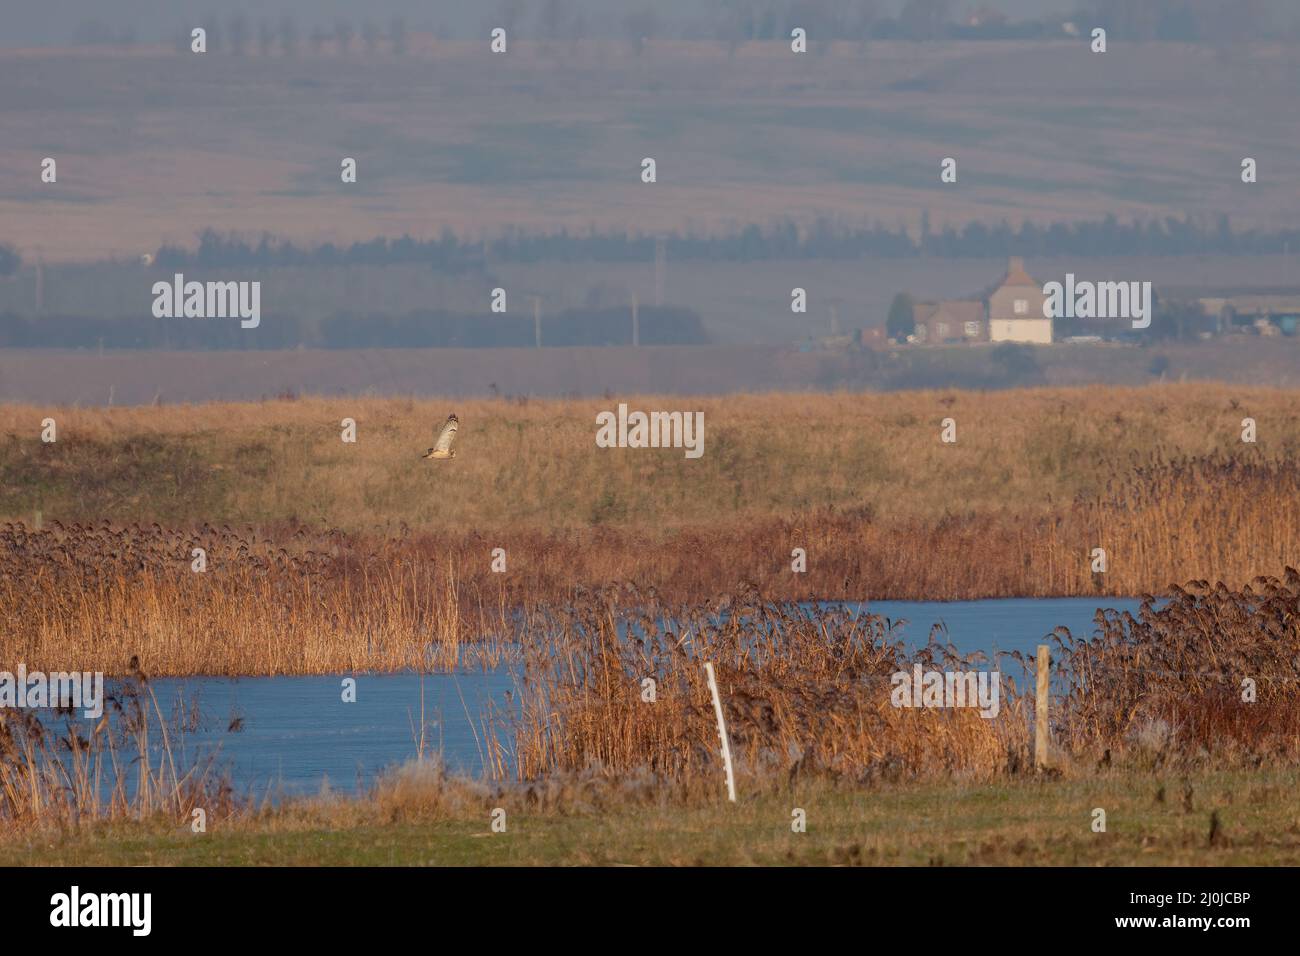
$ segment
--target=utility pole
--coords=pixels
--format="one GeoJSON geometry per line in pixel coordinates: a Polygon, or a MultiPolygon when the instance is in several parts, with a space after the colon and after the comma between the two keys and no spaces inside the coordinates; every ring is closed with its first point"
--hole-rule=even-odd
{"type": "Polygon", "coordinates": [[[635,292],[632,293],[632,346],[636,348],[639,344],[639,334],[638,301],[637,296],[635,292]]]}
{"type": "Polygon", "coordinates": [[[36,267],[35,312],[37,318],[41,317],[43,311],[44,295],[44,274],[43,255],[38,252],[38,257],[36,267]]]}
{"type": "Polygon", "coordinates": [[[542,347],[541,316],[540,308],[541,300],[539,296],[532,296],[533,308],[534,325],[535,339],[535,347],[540,349],[542,347]]]}

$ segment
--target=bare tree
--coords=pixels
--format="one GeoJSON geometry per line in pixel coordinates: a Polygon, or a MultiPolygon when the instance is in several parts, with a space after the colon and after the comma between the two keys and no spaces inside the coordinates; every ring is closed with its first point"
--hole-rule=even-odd
{"type": "Polygon", "coordinates": [[[546,0],[541,6],[538,13],[539,35],[548,40],[559,40],[565,33],[565,28],[570,17],[565,0],[546,0]]]}
{"type": "Polygon", "coordinates": [[[335,25],[334,36],[339,54],[346,54],[350,52],[352,42],[355,36],[355,30],[350,21],[344,20],[338,20],[335,25]]]}
{"type": "Polygon", "coordinates": [[[927,40],[939,38],[950,18],[953,4],[952,0],[908,0],[901,11],[899,19],[904,35],[914,40],[927,40]]]}
{"type": "Polygon", "coordinates": [[[870,37],[874,26],[881,18],[879,0],[858,0],[856,15],[854,19],[854,33],[860,39],[866,40],[870,37]]]}
{"type": "Polygon", "coordinates": [[[258,51],[260,56],[265,57],[270,56],[273,51],[275,43],[275,35],[274,28],[268,19],[260,19],[258,25],[258,51]]]}
{"type": "Polygon", "coordinates": [[[7,276],[15,274],[18,270],[22,263],[21,257],[16,249],[11,245],[0,243],[0,276],[7,276]]]}
{"type": "Polygon", "coordinates": [[[367,55],[374,55],[377,51],[378,43],[380,36],[379,31],[373,21],[367,20],[362,23],[361,33],[363,42],[367,55]]]}
{"type": "Polygon", "coordinates": [[[389,31],[389,38],[393,55],[404,55],[407,50],[407,30],[405,22],[402,18],[396,17],[391,20],[389,31]]]}
{"type": "Polygon", "coordinates": [[[1240,52],[1240,48],[1251,39],[1270,35],[1269,18],[1265,3],[1260,0],[1237,0],[1230,4],[1218,4],[1202,0],[1194,5],[1193,13],[1199,36],[1212,44],[1221,57],[1227,57],[1240,52]]]}
{"type": "Polygon", "coordinates": [[[236,55],[244,55],[246,51],[250,33],[247,19],[241,13],[231,18],[229,29],[231,52],[236,55]]]}
{"type": "Polygon", "coordinates": [[[489,26],[493,28],[498,27],[504,28],[511,39],[514,39],[516,28],[522,19],[524,8],[523,0],[501,0],[498,6],[494,21],[489,26]]]}
{"type": "Polygon", "coordinates": [[[287,15],[280,19],[277,30],[278,40],[281,52],[287,56],[296,55],[298,47],[298,33],[295,21],[287,15]]]}
{"type": "Polygon", "coordinates": [[[220,52],[222,45],[222,36],[220,27],[218,23],[215,19],[207,19],[202,25],[206,35],[206,48],[208,52],[213,53],[220,52]]]}
{"type": "Polygon", "coordinates": [[[1157,8],[1158,1],[1139,4],[1135,4],[1121,0],[1095,0],[1095,17],[1098,25],[1119,36],[1132,40],[1151,39],[1156,35],[1161,13],[1157,8]]]}
{"type": "Polygon", "coordinates": [[[625,30],[632,47],[634,53],[640,55],[644,48],[645,41],[653,38],[657,28],[657,18],[653,8],[645,7],[628,15],[625,20],[625,30]]]}

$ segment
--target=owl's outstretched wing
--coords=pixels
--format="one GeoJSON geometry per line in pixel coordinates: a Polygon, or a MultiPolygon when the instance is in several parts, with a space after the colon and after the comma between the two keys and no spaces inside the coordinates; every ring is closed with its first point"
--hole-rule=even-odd
{"type": "Polygon", "coordinates": [[[458,429],[458,417],[454,414],[450,414],[437,437],[434,452],[445,453],[450,451],[454,443],[458,429]]]}

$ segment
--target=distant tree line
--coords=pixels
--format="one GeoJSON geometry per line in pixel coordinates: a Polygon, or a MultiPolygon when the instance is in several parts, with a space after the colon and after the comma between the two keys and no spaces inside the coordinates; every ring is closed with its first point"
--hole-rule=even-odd
{"type": "Polygon", "coordinates": [[[791,28],[803,27],[811,40],[907,39],[912,40],[971,39],[1006,39],[1060,35],[1063,21],[1071,21],[1080,27],[1101,26],[1124,38],[1218,43],[1226,38],[1279,40],[1276,15],[1291,11],[1292,0],[1077,0],[1072,13],[1013,19],[997,9],[998,3],[968,3],[955,0],[904,0],[895,16],[887,12],[883,0],[732,0],[724,5],[715,26],[721,38],[748,40],[788,39],[791,28]]]}
{"type": "MultiPolygon", "coordinates": [[[[257,329],[242,329],[237,319],[161,319],[137,315],[103,318],[52,316],[31,319],[12,312],[0,313],[0,347],[31,348],[227,350],[293,349],[534,347],[535,339],[532,316],[421,311],[400,315],[366,315],[343,312],[324,317],[264,314],[257,329]]],[[[571,309],[542,318],[542,346],[611,346],[632,344],[631,309],[571,309]]],[[[638,339],[642,345],[695,345],[709,342],[700,316],[694,311],[679,308],[643,307],[638,310],[638,339]]]]}
{"type": "MultiPolygon", "coordinates": [[[[328,49],[334,54],[347,54],[363,51],[370,56],[379,53],[402,55],[407,51],[409,35],[405,20],[394,16],[384,28],[371,20],[363,20],[359,28],[346,18],[340,18],[327,28],[317,25],[304,35],[295,19],[286,15],[275,22],[263,17],[255,23],[241,12],[223,22],[215,16],[204,17],[199,24],[205,31],[207,52],[241,56],[255,52],[261,56],[296,56],[306,46],[316,55],[328,49]]],[[[177,29],[173,43],[178,53],[190,52],[192,25],[186,24],[177,29]]]]}
{"type": "MultiPolygon", "coordinates": [[[[676,261],[717,261],[738,262],[785,259],[905,258],[926,255],[947,258],[1004,258],[1010,255],[1030,257],[1290,253],[1300,249],[1300,229],[1233,231],[1226,215],[1209,225],[1187,217],[1121,222],[1113,215],[1097,221],[1060,222],[1047,225],[970,222],[964,226],[931,230],[926,216],[918,239],[901,226],[838,227],[823,219],[803,231],[792,221],[765,228],[753,225],[731,235],[699,237],[673,234],[663,238],[667,258],[676,261]]],[[[304,246],[268,236],[253,241],[208,230],[200,234],[196,249],[166,245],[157,251],[156,264],[163,269],[308,267],[315,266],[423,264],[440,273],[487,272],[492,264],[556,262],[647,262],[655,257],[656,237],[615,233],[572,235],[563,231],[553,234],[509,237],[485,242],[461,240],[447,232],[439,239],[381,238],[345,245],[304,246]]]]}
{"type": "MultiPolygon", "coordinates": [[[[735,41],[788,40],[793,27],[806,29],[811,44],[832,40],[861,41],[899,39],[918,41],[956,39],[992,40],[1062,36],[1062,22],[1071,20],[1078,27],[1102,26],[1123,38],[1217,43],[1230,39],[1279,39],[1275,14],[1290,11],[1289,0],[1078,0],[1072,13],[1013,18],[1000,11],[996,2],[972,4],[955,0],[905,0],[893,15],[882,0],[728,0],[717,13],[713,26],[716,39],[735,41]]],[[[660,28],[672,32],[672,23],[660,28]]]]}
{"type": "MultiPolygon", "coordinates": [[[[788,41],[794,27],[805,29],[814,51],[830,41],[909,40],[997,40],[1062,36],[1063,20],[1089,29],[1098,25],[1125,39],[1220,43],[1249,39],[1295,39],[1294,25],[1279,16],[1288,12],[1294,0],[1076,0],[1072,12],[1015,18],[1002,13],[997,2],[968,3],[963,0],[904,0],[899,6],[884,0],[723,0],[697,12],[680,5],[674,13],[653,2],[624,4],[621,12],[609,10],[607,0],[546,0],[532,5],[516,0],[500,0],[493,6],[486,5],[477,28],[462,20],[459,30],[440,24],[439,34],[481,37],[493,26],[505,27],[512,39],[552,41],[622,36],[638,54],[654,38],[712,39],[736,46],[747,41],[788,41]]],[[[228,55],[296,56],[302,53],[344,55],[357,53],[402,55],[408,50],[409,32],[405,19],[397,15],[386,23],[343,17],[304,26],[293,16],[253,18],[239,11],[223,18],[218,8],[193,23],[187,21],[175,26],[174,41],[177,52],[190,52],[190,29],[197,24],[206,30],[208,52],[228,55]]],[[[75,44],[132,46],[141,41],[136,25],[120,14],[107,14],[78,21],[70,37],[75,44]]]]}
{"type": "Polygon", "coordinates": [[[5,277],[13,274],[17,271],[21,264],[21,258],[17,250],[10,245],[4,243],[0,243],[0,277],[5,277]]]}
{"type": "Polygon", "coordinates": [[[1222,43],[1251,39],[1282,39],[1274,14],[1285,11],[1292,12],[1290,0],[1144,0],[1090,0],[1080,4],[1075,22],[1104,28],[1117,36],[1130,39],[1222,43]]]}
{"type": "MultiPolygon", "coordinates": [[[[874,39],[930,40],[954,37],[990,39],[1040,35],[1050,28],[1040,21],[1011,22],[1006,16],[987,7],[964,23],[954,22],[953,17],[957,4],[952,0],[906,0],[896,16],[888,14],[880,0],[788,0],[781,2],[766,0],[732,0],[717,16],[715,29],[718,39],[746,41],[787,40],[795,27],[806,29],[811,44],[833,40],[864,41],[874,39]]],[[[1059,32],[1059,24],[1052,24],[1053,32],[1059,32]]]]}

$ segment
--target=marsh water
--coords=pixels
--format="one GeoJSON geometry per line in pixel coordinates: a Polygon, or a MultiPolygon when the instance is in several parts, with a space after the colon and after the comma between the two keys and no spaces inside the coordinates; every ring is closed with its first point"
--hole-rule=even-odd
{"type": "MultiPolygon", "coordinates": [[[[355,702],[343,702],[342,676],[195,678],[154,681],[153,688],[165,716],[179,703],[198,710],[201,720],[174,745],[188,758],[213,753],[241,792],[262,795],[314,793],[324,784],[348,794],[370,785],[379,771],[417,757],[423,722],[425,754],[439,755],[449,769],[466,774],[483,774],[486,765],[483,718],[488,705],[507,709],[506,694],[514,688],[517,674],[506,666],[493,671],[474,670],[421,676],[414,674],[357,675],[355,702]]],[[[1098,606],[1136,612],[1141,602],[1135,599],[998,599],[962,602],[881,601],[846,605],[907,623],[896,633],[910,647],[925,646],[936,623],[946,627],[946,639],[962,653],[1029,652],[1059,624],[1077,635],[1090,635],[1098,606]]]]}

